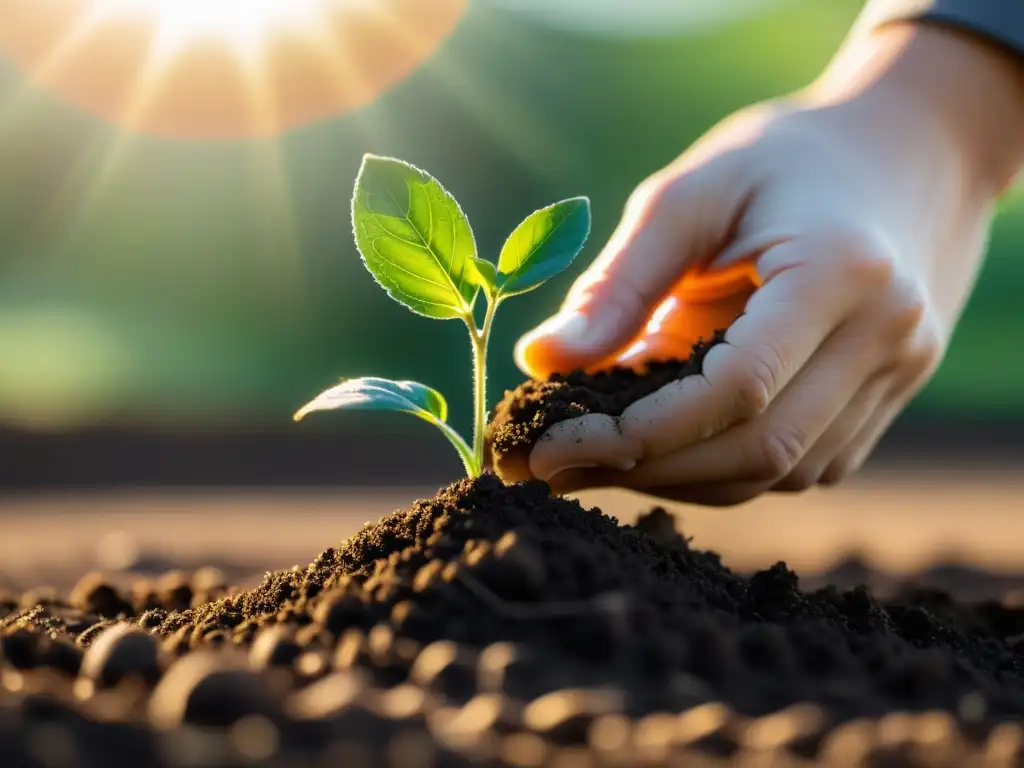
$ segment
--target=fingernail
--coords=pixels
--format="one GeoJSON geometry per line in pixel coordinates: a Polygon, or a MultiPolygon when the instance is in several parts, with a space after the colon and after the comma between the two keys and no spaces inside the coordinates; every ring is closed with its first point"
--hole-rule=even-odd
{"type": "Polygon", "coordinates": [[[621,471],[629,471],[633,469],[637,466],[637,460],[629,458],[625,458],[617,462],[611,462],[612,467],[621,471]]]}
{"type": "Polygon", "coordinates": [[[514,357],[517,366],[526,374],[534,377],[543,372],[547,366],[550,348],[545,348],[547,342],[552,341],[560,348],[571,347],[578,343],[578,339],[586,334],[591,321],[583,313],[575,311],[563,311],[550,318],[521,338],[515,346],[514,357]]]}
{"type": "Polygon", "coordinates": [[[599,310],[592,309],[588,312],[577,310],[563,310],[544,322],[524,337],[524,341],[531,343],[543,340],[554,340],[563,349],[588,353],[609,343],[621,327],[624,314],[613,305],[602,305],[599,310]]]}
{"type": "Polygon", "coordinates": [[[544,322],[527,336],[537,338],[545,337],[550,338],[555,336],[560,342],[577,343],[586,337],[590,323],[588,316],[578,311],[564,311],[555,315],[544,322]]]}
{"type": "Polygon", "coordinates": [[[516,365],[526,376],[533,378],[539,378],[541,373],[538,366],[534,365],[530,353],[532,342],[530,335],[525,335],[515,344],[513,357],[516,365]]]}

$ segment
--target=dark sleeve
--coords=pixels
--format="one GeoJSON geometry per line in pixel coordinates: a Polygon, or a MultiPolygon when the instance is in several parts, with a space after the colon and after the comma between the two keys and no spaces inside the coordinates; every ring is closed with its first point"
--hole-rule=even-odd
{"type": "Polygon", "coordinates": [[[1024,0],[869,0],[860,23],[874,27],[897,21],[922,21],[954,27],[979,35],[1019,55],[1024,57],[1024,0]]]}

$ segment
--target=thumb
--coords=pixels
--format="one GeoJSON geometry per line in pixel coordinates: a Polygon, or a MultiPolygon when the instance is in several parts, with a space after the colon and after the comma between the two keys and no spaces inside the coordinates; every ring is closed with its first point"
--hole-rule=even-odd
{"type": "Polygon", "coordinates": [[[516,363],[528,376],[538,378],[599,364],[631,341],[640,332],[655,309],[686,270],[712,258],[722,248],[739,204],[730,205],[722,189],[722,176],[712,164],[680,175],[666,171],[645,181],[628,201],[622,221],[602,252],[570,290],[559,312],[523,337],[516,346],[516,363]]]}

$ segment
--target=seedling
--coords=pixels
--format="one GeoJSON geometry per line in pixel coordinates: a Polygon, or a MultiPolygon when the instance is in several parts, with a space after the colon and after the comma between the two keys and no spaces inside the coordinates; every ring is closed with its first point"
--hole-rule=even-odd
{"type": "Polygon", "coordinates": [[[355,241],[366,268],[391,297],[415,313],[434,319],[459,319],[469,330],[473,356],[474,428],[472,446],[447,423],[447,402],[439,392],[419,383],[368,377],[345,380],[320,394],[295,414],[296,422],[311,412],[344,409],[400,411],[410,413],[436,425],[455,447],[470,477],[481,475],[484,463],[484,438],[487,421],[486,380],[488,343],[497,309],[506,299],[531,291],[568,267],[584,246],[591,229],[590,201],[583,197],[568,199],[534,212],[513,231],[502,248],[497,265],[478,256],[471,224],[454,197],[431,175],[398,159],[366,155],[356,181],[352,202],[352,218],[355,241]],[[487,304],[481,325],[476,322],[476,299],[482,292],[487,304]]]}

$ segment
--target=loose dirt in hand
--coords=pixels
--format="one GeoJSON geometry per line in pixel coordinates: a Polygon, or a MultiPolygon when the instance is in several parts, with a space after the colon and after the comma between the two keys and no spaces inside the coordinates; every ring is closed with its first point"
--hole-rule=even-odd
{"type": "Polygon", "coordinates": [[[893,600],[878,602],[865,589],[801,591],[797,576],[782,563],[748,577],[732,573],[714,554],[693,549],[663,510],[653,510],[632,528],[570,500],[551,497],[541,482],[507,486],[489,476],[460,483],[366,528],[304,567],[269,574],[255,590],[227,588],[215,569],[167,575],[120,592],[99,574],[85,577],[67,597],[38,591],[0,599],[0,765],[355,765],[359,766],[552,765],[730,765],[754,755],[773,756],[770,765],[1013,765],[1024,752],[1024,731],[1014,722],[1024,710],[1024,608],[995,601],[961,605],[940,590],[903,589],[893,600]],[[995,761],[968,763],[986,751],[995,761]]]}
{"type": "Polygon", "coordinates": [[[694,346],[688,359],[651,362],[641,369],[614,368],[594,374],[578,371],[563,375],[557,374],[546,380],[530,380],[507,392],[495,409],[492,421],[488,429],[488,439],[493,451],[498,455],[532,447],[546,430],[558,422],[591,413],[619,416],[630,404],[677,380],[701,373],[704,358],[709,350],[718,343],[723,343],[724,331],[718,331],[709,342],[701,342],[694,346]]]}

